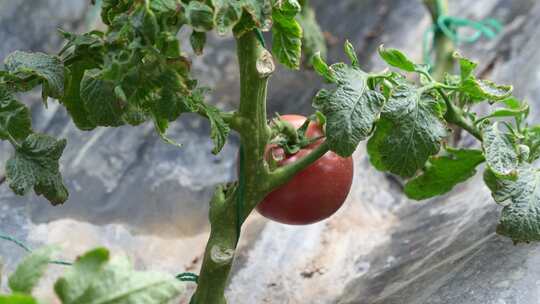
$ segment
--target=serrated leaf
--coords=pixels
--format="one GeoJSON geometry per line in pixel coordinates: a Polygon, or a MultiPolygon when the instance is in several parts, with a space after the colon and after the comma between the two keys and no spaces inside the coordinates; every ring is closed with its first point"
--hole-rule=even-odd
{"type": "Polygon", "coordinates": [[[193,29],[200,32],[204,32],[212,30],[214,26],[214,12],[211,7],[201,2],[197,1],[190,1],[188,5],[185,8],[185,15],[189,24],[191,25],[193,29]]]}
{"type": "Polygon", "coordinates": [[[202,55],[203,51],[206,41],[206,34],[205,32],[201,32],[193,31],[190,37],[190,42],[193,50],[196,55],[202,55]]]}
{"type": "Polygon", "coordinates": [[[30,112],[26,106],[14,99],[12,95],[4,87],[0,86],[0,140],[7,140],[12,138],[18,141],[22,141],[32,132],[31,127],[31,119],[30,112]]]}
{"type": "Polygon", "coordinates": [[[458,60],[460,67],[460,76],[462,81],[470,77],[470,76],[474,76],[473,73],[477,66],[477,63],[469,59],[462,56],[457,52],[456,51],[453,55],[454,58],[458,60]]]}
{"type": "Polygon", "coordinates": [[[384,61],[390,65],[405,71],[411,72],[415,72],[415,64],[404,54],[400,51],[396,49],[390,48],[386,50],[382,44],[378,50],[379,54],[384,61]]]}
{"type": "Polygon", "coordinates": [[[273,43],[272,48],[272,52],[278,61],[284,65],[292,69],[299,69],[301,59],[302,29],[298,23],[294,18],[294,15],[288,15],[276,9],[273,13],[273,17],[274,23],[272,29],[272,39],[273,43]]]}
{"type": "Polygon", "coordinates": [[[210,136],[214,143],[214,147],[212,151],[213,154],[218,154],[222,149],[225,144],[227,139],[230,132],[230,128],[220,115],[220,110],[212,106],[208,105],[203,105],[202,109],[209,120],[211,124],[211,132],[210,136]]]}
{"type": "Polygon", "coordinates": [[[38,302],[31,296],[23,294],[14,294],[10,295],[0,295],[0,303],[3,304],[38,304],[38,302]]]}
{"type": "Polygon", "coordinates": [[[421,200],[444,194],[452,190],[458,184],[465,181],[475,175],[477,166],[484,161],[484,157],[482,151],[465,149],[458,150],[448,149],[444,155],[430,157],[428,163],[424,169],[422,174],[408,181],[404,188],[404,192],[410,199],[421,200]]]}
{"type": "Polygon", "coordinates": [[[65,274],[62,278],[58,279],[54,285],[54,289],[63,304],[77,303],[77,301],[99,276],[105,265],[109,260],[109,250],[102,248],[97,248],[86,253],[77,259],[73,265],[65,274]]]}
{"type": "Polygon", "coordinates": [[[424,95],[415,88],[405,85],[400,85],[393,89],[389,98],[384,107],[380,120],[377,124],[375,132],[368,142],[368,152],[372,163],[377,169],[394,173],[403,177],[413,176],[419,169],[423,168],[430,155],[436,154],[440,150],[441,141],[447,134],[447,129],[442,117],[442,111],[438,102],[431,95],[424,95]]]}
{"type": "Polygon", "coordinates": [[[45,196],[53,205],[62,204],[68,199],[68,192],[62,181],[61,175],[59,171],[59,161],[66,144],[65,140],[58,140],[45,134],[30,134],[23,142],[20,146],[16,148],[15,154],[7,161],[6,168],[6,175],[11,189],[18,195],[25,195],[33,188],[36,194],[45,196]]]}
{"type": "Polygon", "coordinates": [[[484,178],[493,195],[494,199],[498,202],[510,201],[504,205],[499,223],[497,227],[497,233],[511,238],[515,243],[522,242],[540,241],[540,172],[530,164],[524,163],[517,169],[517,177],[516,181],[499,178],[494,174],[486,170],[484,178]]]}
{"type": "Polygon", "coordinates": [[[510,134],[504,133],[500,131],[498,123],[496,123],[491,126],[484,128],[482,133],[483,139],[482,145],[488,167],[497,175],[509,178],[513,177],[516,173],[519,161],[517,147],[510,134]]]}
{"type": "Polygon", "coordinates": [[[122,120],[120,119],[123,112],[121,101],[116,97],[114,83],[101,79],[101,71],[94,69],[85,72],[80,85],[80,95],[84,104],[84,106],[88,114],[88,119],[94,124],[100,126],[117,126],[122,125],[122,120]]]}
{"type": "Polygon", "coordinates": [[[355,150],[359,143],[367,137],[373,129],[373,125],[378,118],[381,110],[384,104],[385,98],[377,92],[369,89],[367,85],[368,75],[357,68],[348,66],[342,63],[338,63],[331,66],[332,73],[337,81],[337,88],[331,92],[324,90],[319,92],[314,105],[318,109],[326,116],[326,138],[331,150],[343,157],[350,156],[355,150]]]}
{"type": "Polygon", "coordinates": [[[460,87],[460,91],[467,94],[474,100],[487,100],[491,102],[500,101],[505,99],[511,96],[513,90],[513,86],[501,85],[496,84],[493,82],[488,80],[478,79],[470,75],[467,79],[463,80],[460,87]]]}
{"type": "Polygon", "coordinates": [[[142,272],[134,271],[127,258],[118,258],[108,262],[108,253],[102,249],[85,254],[84,258],[75,263],[75,268],[55,284],[55,289],[59,297],[63,300],[63,304],[158,304],[167,303],[177,297],[184,289],[183,284],[170,275],[153,272],[142,272]]]}
{"type": "Polygon", "coordinates": [[[64,92],[64,68],[61,61],[58,57],[40,53],[30,53],[19,51],[15,51],[6,57],[4,64],[8,72],[21,78],[26,78],[32,76],[36,76],[42,80],[43,86],[43,96],[45,97],[49,96],[55,98],[60,98],[64,92]]]}
{"type": "Polygon", "coordinates": [[[11,290],[16,293],[31,294],[32,291],[44,274],[51,259],[52,254],[57,250],[53,247],[47,247],[33,252],[23,259],[23,260],[17,267],[14,273],[9,276],[8,283],[11,290]]]}
{"type": "Polygon", "coordinates": [[[304,5],[300,13],[296,17],[296,19],[300,25],[302,29],[302,48],[304,56],[304,62],[311,64],[312,60],[317,52],[325,60],[327,53],[327,48],[325,39],[321,29],[318,24],[316,19],[315,12],[311,7],[304,5]]]}

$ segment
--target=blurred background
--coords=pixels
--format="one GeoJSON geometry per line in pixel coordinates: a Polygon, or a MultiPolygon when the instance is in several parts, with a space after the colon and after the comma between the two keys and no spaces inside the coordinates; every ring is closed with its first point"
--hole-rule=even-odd
{"type": "MultiPolygon", "coordinates": [[[[531,304],[540,302],[540,247],[535,244],[522,244],[518,246],[494,233],[500,211],[482,182],[480,174],[443,197],[421,202],[407,200],[402,193],[400,182],[370,167],[363,144],[355,154],[355,180],[346,205],[330,220],[304,227],[288,226],[270,222],[255,214],[246,222],[228,291],[230,303],[318,303],[405,304],[426,303],[531,304]]],[[[210,154],[209,126],[196,116],[185,115],[170,128],[170,136],[184,145],[180,148],[162,143],[150,124],[113,129],[99,128],[88,133],[76,129],[63,108],[53,101],[44,109],[37,93],[25,95],[23,101],[32,107],[34,129],[67,139],[68,145],[62,159],[62,171],[71,196],[64,206],[51,207],[46,200],[32,195],[17,198],[5,184],[0,185],[0,232],[11,234],[36,247],[53,243],[63,247],[62,258],[71,260],[86,250],[100,245],[130,256],[139,269],[151,269],[177,273],[185,271],[198,272],[209,229],[207,219],[208,201],[215,184],[234,179],[237,139],[233,136],[219,157],[210,154]]],[[[449,0],[451,15],[475,19],[494,17],[504,23],[504,29],[496,39],[457,47],[466,55],[481,62],[479,70],[484,77],[515,85],[515,95],[532,103],[532,120],[540,121],[540,4],[533,0],[449,0]]],[[[347,38],[355,45],[362,66],[369,70],[382,70],[384,66],[375,52],[379,44],[401,49],[418,62],[422,61],[422,37],[432,20],[420,0],[311,0],[327,41],[329,62],[345,60],[341,46],[347,38]]],[[[0,0],[0,59],[15,50],[57,52],[62,42],[56,32],[58,27],[79,33],[100,25],[98,11],[85,0],[0,0]]],[[[214,88],[209,100],[225,109],[232,108],[239,99],[236,59],[232,37],[210,36],[203,56],[196,57],[186,42],[184,49],[193,60],[194,74],[203,84],[214,88]]],[[[293,73],[280,67],[270,80],[269,112],[311,114],[311,100],[322,84],[320,78],[308,69],[293,73]]],[[[0,255],[4,269],[9,272],[25,253],[11,243],[0,242],[0,255]]],[[[36,294],[54,303],[50,285],[62,270],[61,266],[52,266],[48,278],[36,294]]],[[[4,164],[12,151],[8,145],[0,143],[0,163],[4,164]]],[[[187,303],[188,293],[181,302],[187,303]]]]}

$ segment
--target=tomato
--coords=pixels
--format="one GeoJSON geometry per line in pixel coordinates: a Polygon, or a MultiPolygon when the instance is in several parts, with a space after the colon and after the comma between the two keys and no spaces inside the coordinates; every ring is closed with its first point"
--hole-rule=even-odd
{"type": "MultiPolygon", "coordinates": [[[[353,157],[343,158],[330,151],[308,167],[297,174],[287,183],[276,189],[265,197],[265,198],[256,208],[259,213],[267,218],[281,223],[295,225],[304,225],[314,223],[327,218],[336,212],[343,204],[351,188],[353,177],[353,157]]],[[[282,148],[273,146],[269,147],[273,154],[284,157],[278,162],[278,166],[286,165],[294,162],[308,154],[321,143],[323,139],[302,149],[294,155],[286,155],[282,148]]],[[[289,122],[298,129],[305,122],[306,117],[298,115],[282,115],[281,119],[289,122]]],[[[323,135],[323,131],[315,122],[311,122],[305,134],[310,138],[316,138],[323,135]]]]}

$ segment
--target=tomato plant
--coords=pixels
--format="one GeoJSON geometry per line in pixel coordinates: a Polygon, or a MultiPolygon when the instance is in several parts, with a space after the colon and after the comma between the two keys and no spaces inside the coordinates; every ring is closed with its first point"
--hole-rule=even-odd
{"type": "MultiPolygon", "coordinates": [[[[76,126],[84,132],[98,128],[151,123],[164,142],[177,145],[165,135],[169,124],[181,118],[183,113],[194,113],[210,121],[214,155],[219,153],[231,132],[239,134],[241,150],[238,182],[218,185],[210,202],[210,233],[199,275],[189,279],[198,283],[191,304],[226,304],[225,290],[243,223],[254,209],[279,221],[296,224],[314,222],[329,216],[341,206],[349,190],[352,177],[352,155],[361,142],[366,141],[370,162],[377,169],[403,178],[405,195],[413,199],[425,199],[446,193],[475,174],[480,164],[485,162],[484,179],[496,202],[504,203],[497,232],[517,242],[540,241],[540,199],[535,190],[540,187],[540,172],[534,162],[540,158],[540,127],[528,125],[529,106],[511,95],[513,87],[478,78],[475,73],[477,64],[457,53],[437,52],[436,56],[459,66],[459,73],[433,77],[430,66],[415,63],[399,50],[380,47],[379,55],[393,69],[370,73],[362,69],[352,44],[346,41],[344,50],[350,62],[329,65],[320,51],[322,36],[306,0],[234,0],[206,1],[184,0],[102,0],[101,17],[106,29],[79,34],[60,31],[66,46],[56,55],[17,51],[7,56],[0,72],[0,139],[13,145],[13,154],[6,164],[6,183],[19,196],[33,191],[57,206],[68,201],[69,191],[63,182],[59,162],[67,141],[33,131],[29,109],[18,100],[23,93],[40,86],[44,103],[53,98],[67,109],[76,126]],[[216,31],[218,35],[232,34],[236,43],[240,83],[240,99],[237,109],[227,112],[205,101],[207,90],[192,77],[190,64],[177,35],[184,28],[191,32],[189,42],[195,54],[203,54],[207,32],[216,31]],[[307,58],[315,71],[329,84],[312,98],[319,124],[299,125],[303,117],[289,116],[269,124],[267,112],[267,84],[278,62],[291,69],[300,69],[303,58],[307,58]],[[478,148],[460,147],[451,140],[451,130],[464,131],[479,141],[478,148]],[[266,47],[263,31],[271,31],[272,48],[266,47]],[[490,113],[476,112],[477,104],[484,104],[490,113]]],[[[179,294],[183,287],[170,275],[134,272],[125,261],[110,262],[107,250],[97,249],[82,256],[54,286],[62,303],[84,303],[89,297],[101,303],[165,303],[179,294]],[[125,291],[123,299],[108,300],[108,294],[117,290],[125,291]]],[[[14,294],[0,297],[9,303],[37,303],[30,294],[52,255],[47,251],[30,256],[11,277],[9,284],[14,294]]],[[[426,4],[441,13],[441,0],[425,0],[426,4]]],[[[441,41],[442,30],[434,32],[434,42],[441,41]]]]}
{"type": "MultiPolygon", "coordinates": [[[[343,158],[333,152],[329,151],[311,165],[299,172],[285,184],[269,193],[256,207],[257,211],[264,216],[275,221],[287,224],[298,225],[311,224],[327,218],[337,211],[344,203],[352,184],[353,176],[353,162],[352,157],[343,158]]],[[[307,155],[322,142],[317,141],[302,148],[294,154],[288,154],[279,146],[270,147],[270,157],[277,157],[279,166],[290,164],[307,155]]],[[[316,140],[324,134],[317,122],[310,122],[305,132],[306,139],[316,140]]],[[[298,130],[304,123],[307,118],[299,115],[281,115],[280,119],[290,123],[298,130]]]]}

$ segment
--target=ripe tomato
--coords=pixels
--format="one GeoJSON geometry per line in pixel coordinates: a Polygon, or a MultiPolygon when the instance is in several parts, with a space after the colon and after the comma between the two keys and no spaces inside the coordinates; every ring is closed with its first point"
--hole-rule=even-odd
{"type": "MultiPolygon", "coordinates": [[[[327,152],[324,156],[296,175],[287,183],[271,192],[256,208],[260,214],[268,218],[281,223],[295,225],[303,225],[317,222],[327,218],[333,214],[343,205],[352,184],[353,174],[353,157],[343,158],[332,152],[327,152]]],[[[276,147],[269,147],[273,154],[284,157],[278,162],[279,166],[293,163],[309,153],[320,144],[322,140],[302,149],[294,155],[286,155],[282,148],[276,147]]],[[[306,117],[298,115],[282,115],[281,119],[289,122],[298,129],[305,122],[306,117]]],[[[311,122],[305,134],[310,138],[322,137],[323,132],[318,124],[311,122]]]]}

